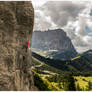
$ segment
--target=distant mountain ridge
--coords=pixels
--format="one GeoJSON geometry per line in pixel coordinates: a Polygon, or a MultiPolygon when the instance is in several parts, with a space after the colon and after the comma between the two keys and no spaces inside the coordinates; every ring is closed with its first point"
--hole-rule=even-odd
{"type": "Polygon", "coordinates": [[[33,33],[32,44],[32,48],[39,51],[39,50],[44,51],[50,52],[50,54],[48,55],[50,55],[55,59],[66,59],[64,60],[69,59],[74,57],[78,54],[77,53],[71,41],[71,40],[64,31],[63,29],[53,29],[55,30],[41,31],[34,31],[33,33]],[[53,55],[54,53],[54,57],[53,55]]]}
{"type": "Polygon", "coordinates": [[[90,60],[92,63],[92,50],[89,50],[87,51],[83,53],[82,52],[82,56],[84,56],[90,60]]]}

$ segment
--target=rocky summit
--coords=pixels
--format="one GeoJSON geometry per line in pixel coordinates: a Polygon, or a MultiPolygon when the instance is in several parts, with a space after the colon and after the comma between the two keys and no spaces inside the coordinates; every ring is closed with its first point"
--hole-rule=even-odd
{"type": "Polygon", "coordinates": [[[27,47],[27,42],[31,43],[32,32],[33,28],[34,18],[34,10],[32,6],[31,2],[19,1],[0,1],[0,90],[32,90],[33,84],[33,79],[31,69],[31,51],[29,47],[27,47]]]}
{"type": "Polygon", "coordinates": [[[69,59],[76,56],[77,53],[72,43],[70,38],[67,36],[66,31],[65,33],[63,29],[53,29],[55,30],[41,31],[35,31],[33,32],[32,45],[34,51],[39,51],[40,50],[49,52],[49,55],[53,56],[53,58],[58,59],[69,59]]]}

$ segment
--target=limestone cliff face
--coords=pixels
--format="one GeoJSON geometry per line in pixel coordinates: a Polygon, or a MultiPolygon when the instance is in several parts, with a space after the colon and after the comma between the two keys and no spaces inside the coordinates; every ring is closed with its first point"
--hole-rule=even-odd
{"type": "Polygon", "coordinates": [[[31,50],[28,46],[27,48],[27,42],[28,40],[31,44],[32,33],[34,20],[34,11],[31,2],[17,1],[7,1],[3,2],[0,2],[0,90],[32,90],[33,84],[33,79],[31,71],[31,50]]]}
{"type": "Polygon", "coordinates": [[[53,57],[55,59],[61,59],[65,60],[70,59],[76,56],[77,54],[76,50],[73,45],[71,39],[67,36],[66,31],[65,33],[63,29],[52,29],[54,30],[42,31],[35,31],[33,32],[32,45],[33,51],[45,51],[47,52],[49,56],[53,57]]]}

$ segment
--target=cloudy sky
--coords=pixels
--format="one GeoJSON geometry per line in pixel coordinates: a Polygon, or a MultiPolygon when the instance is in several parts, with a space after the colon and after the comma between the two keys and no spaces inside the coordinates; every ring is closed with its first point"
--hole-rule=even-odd
{"type": "Polygon", "coordinates": [[[92,1],[62,1],[58,0],[54,1],[44,0],[32,0],[35,10],[35,23],[34,30],[43,30],[41,31],[49,29],[60,28],[64,29],[64,30],[71,39],[73,44],[78,52],[83,52],[87,50],[92,49],[92,1]]]}

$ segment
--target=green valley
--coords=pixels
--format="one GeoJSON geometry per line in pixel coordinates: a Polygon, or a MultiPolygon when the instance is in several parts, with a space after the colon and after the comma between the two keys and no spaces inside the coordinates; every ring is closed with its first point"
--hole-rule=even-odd
{"type": "MultiPolygon", "coordinates": [[[[79,68],[78,69],[76,65],[75,67],[76,64],[83,65],[85,62],[85,64],[88,63],[87,65],[89,65],[89,61],[83,57],[81,55],[79,58],[79,56],[72,59],[73,60],[67,61],[55,60],[46,58],[35,53],[35,55],[33,55],[32,61],[33,69],[35,84],[38,88],[38,89],[42,91],[44,90],[48,91],[46,90],[50,91],[48,90],[55,91],[60,91],[75,90],[92,90],[90,86],[92,86],[91,84],[92,80],[91,73],[91,69],[89,67],[87,69],[85,65],[85,69],[86,68],[82,73],[82,70],[81,72],[79,68]],[[59,68],[56,66],[61,65],[61,67],[59,68]],[[56,65],[57,61],[60,64],[56,65]],[[42,84],[40,85],[39,86],[39,81],[42,84]],[[49,63],[54,63],[54,65],[53,65],[49,63]],[[80,63],[82,62],[84,61],[84,63],[80,63]],[[70,87],[73,86],[73,88],[70,87]],[[66,66],[67,68],[64,67],[66,66]],[[88,70],[90,69],[90,71],[88,70]],[[75,65],[74,64],[75,62],[75,65]],[[86,70],[88,71],[85,71],[86,70]]],[[[84,67],[80,67],[82,69],[84,67]]],[[[90,66],[91,68],[91,65],[90,66]]]]}

